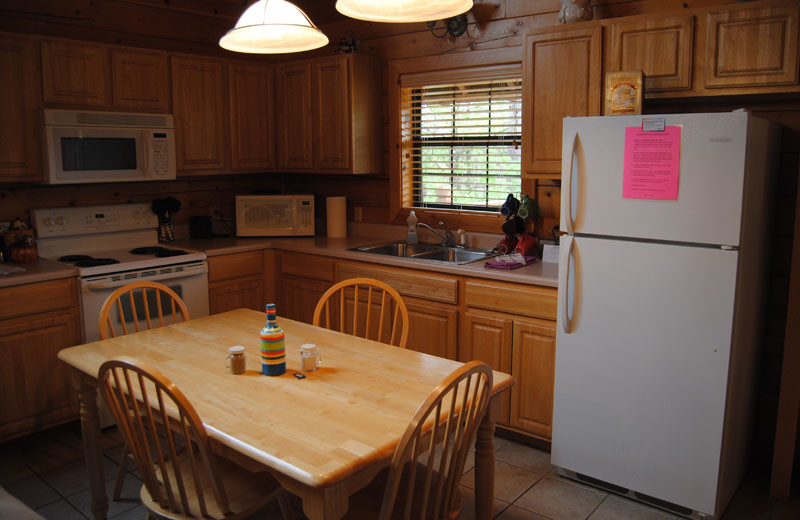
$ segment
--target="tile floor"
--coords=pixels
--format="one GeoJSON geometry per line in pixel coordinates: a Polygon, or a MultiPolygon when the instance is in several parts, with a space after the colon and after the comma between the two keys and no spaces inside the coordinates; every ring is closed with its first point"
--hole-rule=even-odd
{"type": "MultiPolygon", "coordinates": [[[[494,506],[495,518],[505,520],[664,520],[678,517],[624,498],[559,477],[549,462],[549,453],[497,437],[496,442],[496,477],[494,506]]],[[[0,445],[0,484],[9,492],[47,519],[82,520],[90,517],[88,481],[83,459],[79,424],[75,422],[0,445]]],[[[800,493],[793,493],[793,499],[786,504],[768,499],[768,486],[765,480],[749,477],[741,484],[722,520],[786,520],[800,518],[800,493]]],[[[141,481],[134,470],[127,475],[121,501],[110,501],[109,517],[117,520],[144,519],[147,513],[138,498],[141,481]]],[[[115,428],[104,431],[105,472],[109,497],[114,484],[121,441],[115,428]]],[[[462,479],[463,519],[472,520],[474,475],[470,457],[462,479]]],[[[260,513],[259,518],[281,518],[276,506],[260,513]]]]}

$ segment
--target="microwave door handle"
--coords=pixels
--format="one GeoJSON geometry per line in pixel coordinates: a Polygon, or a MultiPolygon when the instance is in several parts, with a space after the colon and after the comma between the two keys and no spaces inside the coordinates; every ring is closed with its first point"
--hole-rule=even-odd
{"type": "MultiPolygon", "coordinates": [[[[186,278],[203,274],[207,271],[205,263],[204,264],[180,272],[149,276],[144,279],[149,280],[171,280],[181,278],[186,278]]],[[[120,279],[122,280],[111,282],[95,282],[89,281],[84,286],[90,290],[98,291],[117,288],[130,283],[132,279],[120,279]]]]}
{"type": "Polygon", "coordinates": [[[144,152],[144,161],[143,177],[150,177],[150,160],[151,156],[150,149],[151,149],[150,142],[150,137],[147,131],[142,131],[143,142],[144,152]]]}

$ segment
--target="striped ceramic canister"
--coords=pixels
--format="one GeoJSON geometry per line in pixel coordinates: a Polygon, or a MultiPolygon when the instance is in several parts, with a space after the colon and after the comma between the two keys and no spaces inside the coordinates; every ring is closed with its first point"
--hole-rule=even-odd
{"type": "Polygon", "coordinates": [[[277,325],[276,316],[276,308],[275,304],[266,304],[267,325],[260,332],[261,347],[262,373],[269,376],[276,376],[284,374],[286,370],[285,353],[285,338],[284,331],[277,325]]]}

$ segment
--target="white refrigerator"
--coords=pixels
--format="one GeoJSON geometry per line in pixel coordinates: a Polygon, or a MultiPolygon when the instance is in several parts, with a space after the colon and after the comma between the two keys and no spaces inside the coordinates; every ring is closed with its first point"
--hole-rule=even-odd
{"type": "Polygon", "coordinates": [[[561,232],[559,268],[558,320],[551,461],[563,475],[633,497],[691,518],[719,518],[746,470],[755,397],[765,289],[770,212],[780,136],[778,126],[740,111],[726,113],[564,118],[563,130],[561,232]]]}

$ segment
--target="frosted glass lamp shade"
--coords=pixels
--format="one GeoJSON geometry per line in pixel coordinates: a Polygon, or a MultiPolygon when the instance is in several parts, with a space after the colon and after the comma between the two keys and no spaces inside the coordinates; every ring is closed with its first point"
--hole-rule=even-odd
{"type": "Polygon", "coordinates": [[[290,53],[310,50],[325,46],[329,40],[310,20],[305,13],[293,4],[284,0],[259,0],[245,10],[233,29],[229,30],[219,41],[221,47],[235,52],[269,54],[290,53]]]}
{"type": "Polygon", "coordinates": [[[369,21],[392,23],[425,22],[445,19],[468,12],[473,7],[473,0],[337,0],[336,9],[341,13],[352,18],[369,21]]]}

